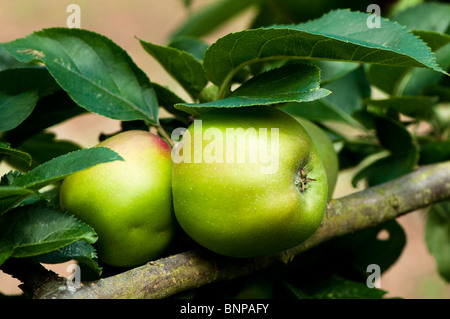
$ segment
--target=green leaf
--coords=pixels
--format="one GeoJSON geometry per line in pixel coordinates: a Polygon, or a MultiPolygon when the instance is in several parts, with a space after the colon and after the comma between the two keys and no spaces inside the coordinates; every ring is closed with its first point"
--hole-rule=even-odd
{"type": "Polygon", "coordinates": [[[172,75],[189,94],[194,99],[196,99],[207,83],[201,62],[196,59],[192,54],[172,47],[165,46],[161,46],[141,40],[139,40],[144,49],[156,59],[165,69],[168,73],[172,75]]]}
{"type": "Polygon", "coordinates": [[[283,282],[284,287],[297,299],[312,299],[312,296],[308,294],[302,290],[296,287],[290,283],[288,282],[283,282]]]}
{"type": "Polygon", "coordinates": [[[258,2],[260,0],[221,0],[217,1],[213,1],[190,15],[187,21],[182,24],[172,33],[171,38],[175,38],[182,35],[188,35],[198,37],[207,34],[218,27],[231,18],[246,9],[253,4],[258,2]]]}
{"type": "Polygon", "coordinates": [[[437,50],[446,45],[450,42],[450,35],[436,32],[437,31],[419,30],[411,30],[411,34],[412,33],[418,36],[425,42],[426,42],[433,52],[437,51],[437,50]]]}
{"type": "Polygon", "coordinates": [[[45,129],[85,112],[84,108],[81,108],[69,97],[65,91],[60,90],[50,95],[42,98],[37,103],[32,113],[18,126],[11,130],[4,133],[2,139],[10,143],[12,147],[16,147],[33,136],[41,132],[45,129]]]}
{"type": "Polygon", "coordinates": [[[101,35],[82,29],[52,28],[39,31],[11,42],[0,45],[21,62],[29,62],[35,60],[43,62],[51,74],[76,103],[90,111],[111,118],[121,120],[134,120],[141,119],[153,124],[157,124],[158,112],[158,104],[152,87],[148,78],[142,70],[138,68],[126,52],[109,39],[101,35]]]}
{"type": "Polygon", "coordinates": [[[16,59],[8,52],[0,46],[0,71],[3,71],[9,69],[16,69],[29,66],[37,66],[37,63],[32,62],[30,63],[24,63],[20,62],[16,59]]]}
{"type": "Polygon", "coordinates": [[[1,199],[18,195],[26,195],[31,194],[34,192],[31,190],[29,190],[25,188],[16,186],[0,186],[0,197],[1,199]]]}
{"type": "Polygon", "coordinates": [[[26,119],[30,115],[34,108],[38,99],[37,91],[33,90],[31,91],[27,91],[19,94],[13,95],[5,94],[0,91],[0,132],[10,130],[16,127],[26,119]]]}
{"type": "Polygon", "coordinates": [[[412,30],[426,30],[435,31],[441,33],[445,33],[449,30],[450,24],[450,5],[445,3],[433,2],[425,2],[406,9],[398,13],[391,17],[391,20],[397,21],[400,24],[412,30]]]}
{"type": "Polygon", "coordinates": [[[367,78],[370,83],[375,87],[391,95],[402,94],[397,92],[399,91],[398,87],[400,82],[402,78],[406,76],[410,70],[410,68],[400,67],[394,66],[378,65],[370,65],[367,69],[367,78]]]}
{"type": "Polygon", "coordinates": [[[382,299],[387,292],[383,290],[375,288],[370,288],[364,283],[349,280],[335,276],[334,276],[322,283],[321,283],[314,288],[313,293],[309,292],[314,298],[319,299],[382,299]]]}
{"type": "Polygon", "coordinates": [[[423,165],[441,162],[445,161],[450,160],[450,140],[444,140],[442,141],[432,141],[427,143],[421,147],[420,151],[419,164],[423,165]]]}
{"type": "Polygon", "coordinates": [[[309,62],[317,66],[321,71],[321,85],[323,86],[326,84],[341,78],[352,72],[354,71],[360,66],[356,63],[345,62],[337,61],[313,60],[309,62]]]}
{"type": "Polygon", "coordinates": [[[410,117],[420,119],[429,120],[433,110],[432,111],[433,106],[439,101],[436,97],[420,96],[404,96],[398,97],[394,96],[386,99],[377,99],[379,100],[369,99],[365,100],[365,103],[369,105],[369,111],[374,111],[378,114],[386,114],[390,108],[400,113],[410,117]]]}
{"type": "Polygon", "coordinates": [[[333,93],[322,99],[311,102],[298,104],[298,103],[288,104],[282,108],[287,112],[315,121],[329,121],[342,122],[350,125],[356,128],[361,128],[361,124],[352,116],[358,111],[364,109],[363,100],[370,96],[370,86],[366,79],[363,68],[360,67],[342,77],[323,86],[323,88],[327,89],[333,93]]]}
{"type": "MultiPolygon", "coordinates": [[[[12,148],[9,143],[1,142],[0,143],[0,154],[6,154],[14,158],[16,158],[20,160],[25,163],[28,167],[31,166],[32,160],[32,158],[29,153],[26,152],[18,149],[12,148]]],[[[1,155],[0,158],[1,160],[1,155]]]]}
{"type": "Polygon", "coordinates": [[[59,156],[38,166],[32,170],[21,176],[14,181],[11,186],[23,187],[32,190],[37,190],[41,188],[65,177],[75,172],[88,168],[97,164],[119,160],[124,160],[117,153],[110,149],[105,147],[92,147],[94,148],[83,149],[59,156]]]}
{"type": "Polygon", "coordinates": [[[404,154],[408,153],[412,150],[416,150],[416,146],[412,135],[405,127],[398,122],[386,117],[378,117],[374,119],[378,138],[382,146],[389,150],[393,154],[404,154]]]}
{"type": "Polygon", "coordinates": [[[179,36],[172,40],[168,44],[168,46],[179,50],[187,52],[191,54],[199,61],[203,60],[204,54],[208,47],[207,43],[197,38],[190,36],[179,36]]]}
{"type": "Polygon", "coordinates": [[[36,167],[30,171],[24,174],[8,174],[3,177],[0,189],[0,195],[2,194],[0,202],[0,214],[9,210],[25,199],[45,186],[49,185],[75,172],[88,168],[97,164],[109,162],[117,160],[124,160],[118,154],[109,148],[101,147],[95,147],[88,149],[83,149],[59,156],[44,163],[36,167]]]}
{"type": "Polygon", "coordinates": [[[80,240],[84,240],[92,244],[96,242],[97,236],[94,230],[74,217],[59,210],[47,207],[43,205],[27,205],[12,210],[0,216],[0,240],[9,242],[13,245],[14,251],[11,257],[27,257],[34,256],[49,252],[80,240]]]}
{"type": "Polygon", "coordinates": [[[389,151],[388,155],[368,164],[355,174],[352,180],[352,184],[355,188],[359,181],[363,179],[367,180],[369,186],[378,185],[406,174],[412,171],[418,162],[419,154],[418,149],[412,136],[401,124],[389,118],[378,117],[374,119],[378,138],[382,146],[389,151]]]}
{"type": "Polygon", "coordinates": [[[450,282],[450,201],[446,201],[444,202],[433,205],[428,214],[426,223],[425,234],[425,239],[429,250],[436,260],[438,270],[440,275],[448,282],[450,282]]]}
{"type": "Polygon", "coordinates": [[[381,147],[370,141],[365,140],[361,139],[362,140],[356,139],[358,140],[354,140],[344,141],[343,147],[338,154],[340,170],[356,166],[361,163],[361,161],[368,157],[381,151],[381,147]]]}
{"type": "Polygon", "coordinates": [[[42,132],[30,137],[30,138],[19,145],[20,152],[24,152],[26,154],[31,155],[30,162],[28,166],[23,165],[22,162],[17,161],[15,158],[7,157],[6,162],[15,168],[25,172],[58,156],[81,149],[81,147],[69,141],[63,140],[55,140],[56,135],[54,133],[42,132]],[[34,159],[31,165],[31,157],[34,159]]]}
{"type": "Polygon", "coordinates": [[[241,69],[250,64],[264,60],[294,58],[320,59],[382,64],[400,66],[429,68],[439,72],[446,73],[436,64],[433,54],[428,46],[422,41],[408,32],[404,27],[385,19],[381,18],[382,28],[368,28],[367,23],[368,14],[343,10],[335,10],[318,19],[296,25],[282,25],[233,33],[226,36],[213,43],[205,53],[204,62],[205,73],[208,79],[220,87],[227,88],[234,75],[241,69]]]}
{"type": "Polygon", "coordinates": [[[182,111],[175,109],[174,105],[178,103],[186,103],[183,99],[169,89],[156,83],[152,83],[155,90],[160,106],[164,108],[168,113],[175,115],[179,119],[186,122],[189,115],[182,111]]]}
{"type": "Polygon", "coordinates": [[[382,299],[387,292],[381,289],[375,288],[369,288],[367,284],[346,279],[332,274],[330,278],[322,278],[313,285],[305,287],[299,287],[289,282],[283,282],[283,285],[290,295],[297,299],[382,299]]]}
{"type": "Polygon", "coordinates": [[[183,110],[192,114],[198,114],[202,109],[211,107],[226,108],[277,104],[289,102],[306,102],[322,98],[330,94],[330,91],[319,88],[320,78],[320,71],[317,67],[306,64],[295,64],[285,66],[262,73],[249,80],[240,86],[227,97],[219,100],[204,103],[180,104],[175,104],[175,108],[183,110]]]}
{"type": "Polygon", "coordinates": [[[0,72],[0,90],[9,94],[17,94],[28,91],[37,90],[39,97],[47,96],[61,89],[54,79],[49,73],[47,69],[43,67],[20,67],[22,68],[8,69],[0,72]]]}
{"type": "Polygon", "coordinates": [[[73,260],[84,263],[99,274],[102,272],[102,268],[98,264],[98,259],[96,251],[94,247],[88,242],[84,240],[80,240],[72,243],[68,245],[51,252],[33,257],[31,258],[38,262],[50,264],[54,264],[61,263],[73,260]]]}
{"type": "Polygon", "coordinates": [[[425,89],[423,93],[426,95],[433,95],[438,97],[441,102],[450,102],[450,88],[446,86],[443,86],[438,84],[436,85],[431,85],[426,88],[425,89]]]}
{"type": "Polygon", "coordinates": [[[378,185],[406,174],[412,171],[417,161],[416,158],[416,153],[407,153],[409,154],[393,155],[389,155],[378,160],[362,168],[352,179],[352,184],[355,188],[361,180],[366,179],[369,187],[370,186],[378,185]]]}
{"type": "Polygon", "coordinates": [[[338,251],[343,250],[348,254],[348,258],[353,267],[358,270],[362,277],[367,277],[367,266],[372,263],[378,265],[382,273],[388,270],[398,259],[401,255],[406,244],[406,235],[401,225],[395,220],[391,220],[352,234],[336,238],[331,241],[331,249],[338,251]]]}
{"type": "MultiPolygon", "coordinates": [[[[410,95],[416,95],[420,94],[426,87],[431,85],[436,84],[442,79],[443,75],[432,71],[428,69],[413,69],[398,83],[397,90],[397,94],[410,95]]],[[[450,67],[450,42],[435,52],[436,60],[442,67],[443,69],[448,70],[450,67]]]]}
{"type": "Polygon", "coordinates": [[[11,185],[14,181],[22,175],[22,173],[18,171],[11,171],[1,177],[0,182],[0,186],[7,186],[11,185]]]}
{"type": "MultiPolygon", "coordinates": [[[[420,37],[435,51],[436,63],[446,70],[450,67],[450,36],[446,34],[450,24],[450,5],[441,3],[429,2],[431,3],[423,3],[400,12],[392,17],[391,19],[405,26],[414,34],[420,37]]],[[[442,74],[439,74],[430,70],[422,69],[412,69],[403,67],[372,65],[368,71],[368,78],[371,83],[385,92],[396,95],[413,95],[420,94],[423,89],[438,82],[442,78],[442,74]]]]}
{"type": "Polygon", "coordinates": [[[18,171],[11,171],[1,177],[0,182],[0,214],[13,206],[22,199],[27,197],[33,194],[34,192],[25,188],[12,186],[11,185],[14,181],[22,175],[22,173],[18,171]]]}
{"type": "Polygon", "coordinates": [[[14,251],[14,247],[12,243],[7,240],[0,238],[0,265],[2,265],[6,260],[12,256],[14,251]]]}

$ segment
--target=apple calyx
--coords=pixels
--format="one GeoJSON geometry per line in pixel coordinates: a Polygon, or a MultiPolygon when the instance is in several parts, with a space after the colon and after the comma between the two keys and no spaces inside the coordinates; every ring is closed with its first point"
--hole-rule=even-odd
{"type": "Polygon", "coordinates": [[[316,180],[307,177],[307,173],[303,168],[299,168],[297,175],[296,173],[295,181],[295,185],[297,189],[301,192],[304,192],[308,187],[308,183],[316,180]]]}

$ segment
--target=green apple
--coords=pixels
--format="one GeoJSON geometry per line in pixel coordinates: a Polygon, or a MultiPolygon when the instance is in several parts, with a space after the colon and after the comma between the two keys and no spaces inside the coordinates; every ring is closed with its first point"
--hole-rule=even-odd
{"type": "Polygon", "coordinates": [[[296,246],[312,235],[321,223],[327,200],[327,176],[317,151],[306,130],[294,118],[282,111],[269,107],[247,107],[249,108],[218,109],[205,113],[200,120],[194,122],[184,134],[182,140],[173,149],[173,163],[172,189],[175,215],[180,225],[189,236],[201,245],[217,253],[234,257],[252,257],[271,254],[296,246]]]}
{"type": "Polygon", "coordinates": [[[142,264],[157,257],[166,250],[175,234],[177,224],[173,212],[171,189],[171,176],[172,164],[170,147],[161,137],[146,131],[135,130],[122,132],[107,139],[97,146],[109,147],[123,157],[124,161],[117,161],[99,164],[87,169],[73,174],[65,178],[61,186],[60,195],[60,203],[62,209],[71,213],[94,228],[98,235],[98,249],[99,257],[106,263],[113,266],[126,267],[142,264]]]}
{"type": "Polygon", "coordinates": [[[319,156],[321,159],[327,174],[328,186],[328,198],[331,199],[335,188],[338,176],[339,170],[339,163],[338,156],[334,148],[333,143],[326,133],[318,126],[312,122],[304,118],[294,116],[295,119],[300,122],[302,126],[306,129],[310,136],[317,149],[319,156]]]}

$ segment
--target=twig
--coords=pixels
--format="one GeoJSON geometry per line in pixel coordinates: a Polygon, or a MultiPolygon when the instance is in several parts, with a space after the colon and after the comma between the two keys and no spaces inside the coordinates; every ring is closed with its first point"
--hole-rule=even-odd
{"type": "Polygon", "coordinates": [[[56,285],[55,281],[43,282],[39,289],[34,293],[34,298],[165,298],[180,292],[196,288],[209,283],[224,280],[229,280],[265,268],[278,264],[288,262],[301,253],[330,239],[380,224],[404,214],[446,199],[450,199],[450,161],[423,167],[412,173],[384,184],[361,191],[339,199],[331,200],[328,204],[325,216],[321,225],[314,235],[300,245],[276,255],[247,259],[239,259],[223,257],[203,250],[188,251],[154,261],[128,271],[96,281],[83,284],[81,288],[74,291],[67,289],[62,285],[56,285]]]}

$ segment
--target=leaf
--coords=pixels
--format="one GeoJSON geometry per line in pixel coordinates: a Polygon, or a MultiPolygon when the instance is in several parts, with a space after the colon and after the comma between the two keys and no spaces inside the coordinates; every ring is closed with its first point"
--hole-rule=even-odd
{"type": "Polygon", "coordinates": [[[297,299],[312,299],[312,296],[310,295],[288,282],[283,282],[284,287],[297,299]]]}
{"type": "Polygon", "coordinates": [[[37,190],[41,188],[65,177],[75,172],[88,168],[97,164],[119,160],[124,160],[117,153],[110,149],[105,147],[92,147],[94,148],[83,149],[59,156],[38,166],[32,170],[16,179],[11,186],[23,187],[32,190],[37,190]]]}
{"type": "Polygon", "coordinates": [[[61,89],[45,67],[38,67],[24,67],[4,70],[0,72],[0,90],[9,94],[17,94],[29,91],[36,90],[39,97],[47,96],[61,89]]]}
{"type": "Polygon", "coordinates": [[[429,30],[441,33],[446,33],[450,27],[450,5],[445,3],[433,2],[428,2],[426,3],[421,3],[415,6],[406,9],[398,13],[391,17],[391,20],[396,21],[400,24],[405,26],[409,29],[414,30],[429,30]]]}
{"type": "MultiPolygon", "coordinates": [[[[12,157],[19,159],[27,165],[28,167],[31,166],[32,160],[32,158],[29,153],[25,152],[21,150],[10,147],[10,143],[0,142],[0,154],[6,154],[12,157]]],[[[1,155],[0,158],[1,160],[1,155]]]]}
{"type": "Polygon", "coordinates": [[[316,281],[313,285],[309,285],[305,287],[298,287],[292,283],[288,282],[283,282],[283,285],[291,296],[288,297],[292,298],[292,296],[297,299],[383,299],[383,296],[388,292],[381,289],[375,288],[369,288],[367,284],[351,280],[335,275],[331,275],[330,277],[325,278],[320,278],[320,281],[316,281]]]}
{"type": "Polygon", "coordinates": [[[38,64],[33,62],[29,63],[22,63],[17,60],[13,56],[0,46],[0,71],[3,71],[9,69],[16,69],[29,66],[35,66],[38,64]]]}
{"type": "Polygon", "coordinates": [[[429,250],[436,260],[438,270],[440,275],[448,282],[450,282],[450,201],[445,201],[432,206],[428,213],[425,231],[425,239],[429,250]]]}
{"type": "Polygon", "coordinates": [[[22,38],[0,45],[21,62],[40,61],[46,65],[50,73],[75,102],[89,111],[118,120],[134,120],[139,119],[147,121],[152,124],[156,124],[158,116],[158,104],[151,83],[143,71],[137,67],[127,53],[108,38],[90,31],[74,28],[52,28],[39,31],[22,38]]]}
{"type": "Polygon", "coordinates": [[[47,207],[43,205],[26,205],[8,212],[0,216],[0,241],[7,241],[13,245],[14,251],[11,257],[27,257],[34,256],[49,252],[65,246],[76,241],[84,240],[92,244],[96,242],[97,236],[94,230],[74,217],[59,210],[47,207]]]}
{"type": "MultiPolygon", "coordinates": [[[[431,85],[436,84],[442,79],[443,75],[432,71],[428,69],[412,69],[405,77],[401,79],[398,84],[396,93],[406,95],[417,95],[421,93],[426,87],[431,85]]],[[[443,69],[448,70],[450,67],[450,42],[435,52],[436,60],[442,67],[443,69]]]]}
{"type": "Polygon", "coordinates": [[[362,277],[367,277],[367,266],[372,263],[379,265],[381,273],[388,270],[398,259],[401,255],[406,244],[406,235],[401,225],[395,220],[391,220],[363,230],[353,234],[346,235],[336,238],[331,241],[331,249],[338,251],[345,251],[352,266],[358,270],[362,277]],[[385,237],[379,238],[382,233],[385,237]]]}
{"type": "Polygon", "coordinates": [[[333,121],[346,123],[356,128],[361,128],[361,125],[353,116],[355,112],[364,108],[363,100],[370,96],[370,86],[366,79],[363,68],[360,67],[342,77],[323,86],[326,89],[334,93],[322,99],[310,102],[300,104],[296,103],[288,104],[283,107],[283,110],[298,116],[306,118],[313,121],[333,121]]]}
{"type": "Polygon", "coordinates": [[[11,171],[1,177],[0,182],[0,186],[7,186],[11,185],[14,181],[22,175],[22,173],[18,171],[11,171]]]}
{"type": "Polygon", "coordinates": [[[450,102],[450,89],[448,86],[444,86],[439,84],[432,84],[434,85],[427,86],[424,90],[423,94],[426,95],[437,96],[441,102],[450,102]]]}
{"type": "Polygon", "coordinates": [[[15,168],[25,172],[58,156],[81,149],[81,147],[69,141],[63,140],[55,140],[56,135],[54,133],[42,132],[33,136],[19,145],[18,148],[26,154],[31,155],[30,160],[31,163],[31,157],[33,158],[33,162],[26,166],[14,158],[8,157],[6,158],[6,162],[15,168]]]}
{"type": "Polygon", "coordinates": [[[444,140],[442,141],[432,141],[427,143],[421,147],[420,151],[419,164],[424,165],[441,162],[445,161],[450,160],[450,140],[444,140]]]}
{"type": "Polygon", "coordinates": [[[241,69],[249,64],[264,60],[294,58],[320,59],[380,64],[410,67],[423,67],[432,69],[442,73],[446,73],[436,64],[433,54],[425,43],[408,32],[404,27],[385,19],[381,18],[382,28],[367,28],[367,22],[368,14],[343,10],[335,10],[318,19],[296,25],[282,25],[243,31],[226,35],[211,45],[205,53],[204,62],[205,73],[208,79],[217,85],[227,87],[232,77],[241,69]]]}
{"type": "Polygon", "coordinates": [[[171,39],[184,35],[188,35],[198,37],[207,34],[231,18],[244,10],[253,4],[258,2],[258,0],[220,0],[209,3],[189,16],[189,19],[178,27],[171,35],[171,39]]]}
{"type": "Polygon", "coordinates": [[[405,127],[396,121],[386,117],[378,117],[374,119],[378,138],[382,146],[389,150],[393,154],[404,154],[408,153],[412,150],[416,150],[416,146],[412,135],[405,127]]]}
{"type": "Polygon", "coordinates": [[[438,101],[437,97],[419,96],[401,96],[399,97],[396,96],[385,99],[377,99],[379,100],[369,99],[365,100],[365,103],[369,105],[369,111],[376,111],[377,114],[386,114],[390,108],[409,117],[420,119],[429,120],[432,113],[432,108],[438,101]]]}
{"type": "Polygon", "coordinates": [[[38,98],[37,91],[33,90],[14,95],[10,95],[0,92],[0,132],[8,131],[16,127],[26,119],[30,115],[34,108],[38,98]]]}
{"type": "Polygon", "coordinates": [[[178,103],[185,103],[185,101],[176,94],[167,88],[156,83],[153,83],[153,86],[157,95],[160,106],[164,108],[168,113],[175,115],[179,119],[187,123],[188,114],[175,108],[174,105],[178,103]]]}
{"type": "Polygon", "coordinates": [[[360,66],[356,63],[345,62],[337,61],[313,60],[309,61],[314,65],[318,66],[321,71],[321,85],[323,86],[328,83],[332,82],[356,70],[360,66]]]}
{"type": "Polygon", "coordinates": [[[10,197],[18,195],[26,195],[31,194],[34,192],[32,191],[22,187],[12,186],[0,186],[0,197],[1,199],[10,197]]]}
{"type": "Polygon", "coordinates": [[[85,264],[98,273],[96,274],[101,274],[103,268],[98,265],[98,259],[96,251],[94,247],[88,242],[84,240],[79,240],[51,252],[36,256],[31,258],[38,262],[50,264],[54,264],[66,262],[71,260],[75,260],[81,262],[85,264]]]}
{"type": "Polygon", "coordinates": [[[435,31],[421,30],[411,30],[411,34],[412,33],[420,37],[432,50],[434,52],[438,50],[449,43],[450,41],[450,35],[442,33],[439,33],[435,31]]]}
{"type": "Polygon", "coordinates": [[[203,60],[204,54],[208,47],[207,43],[197,38],[190,36],[179,36],[169,41],[168,46],[176,49],[190,53],[194,57],[199,61],[203,60]]]}
{"type": "Polygon", "coordinates": [[[4,133],[3,139],[11,144],[11,146],[16,147],[33,136],[41,132],[45,129],[85,112],[84,108],[81,108],[69,97],[65,91],[60,90],[50,95],[42,98],[37,103],[32,113],[18,126],[11,130],[4,133]]]}
{"type": "Polygon", "coordinates": [[[363,179],[367,180],[369,186],[374,186],[399,177],[412,171],[418,162],[419,153],[412,136],[402,125],[391,119],[382,117],[376,117],[375,123],[378,139],[383,147],[391,153],[369,164],[356,173],[352,180],[352,184],[355,188],[359,181],[363,179]]]}
{"type": "Polygon", "coordinates": [[[25,199],[45,186],[52,184],[75,172],[88,168],[97,164],[109,162],[117,160],[124,160],[117,153],[110,149],[105,147],[93,147],[95,148],[83,149],[59,156],[38,166],[26,173],[12,176],[6,175],[2,180],[2,184],[7,186],[0,186],[0,193],[4,194],[4,198],[0,200],[0,215],[9,210],[25,199]],[[4,181],[5,177],[9,179],[4,181]]]}
{"type": "Polygon", "coordinates": [[[355,188],[361,180],[366,179],[369,187],[380,184],[404,175],[412,171],[416,163],[416,153],[408,153],[410,154],[393,155],[389,155],[378,160],[362,168],[352,179],[352,184],[355,188]]]}
{"type": "MultiPolygon", "coordinates": [[[[273,4],[268,1],[261,1],[258,5],[257,10],[254,17],[249,26],[249,28],[254,29],[261,27],[282,23],[295,22],[290,18],[286,18],[290,21],[286,21],[286,19],[283,15],[283,12],[279,12],[278,10],[274,10],[273,4]]],[[[295,12],[300,13],[299,11],[307,11],[309,10],[304,10],[304,6],[308,4],[305,2],[300,4],[302,5],[302,10],[298,10],[295,12]]],[[[302,20],[296,20],[296,22],[300,22],[302,20]]],[[[278,4],[281,2],[279,1],[276,3],[278,4]]],[[[305,21],[309,19],[303,20],[305,21]]]]}
{"type": "Polygon", "coordinates": [[[370,83],[375,87],[391,95],[397,95],[401,94],[398,89],[400,80],[407,75],[410,70],[409,68],[403,67],[380,65],[374,65],[369,66],[367,70],[367,78],[370,83]]]}
{"type": "Polygon", "coordinates": [[[366,284],[354,281],[349,280],[335,276],[331,277],[331,278],[315,287],[313,291],[308,293],[312,294],[314,298],[319,299],[382,299],[387,292],[381,289],[373,288],[369,288],[366,284]]]}
{"type": "Polygon", "coordinates": [[[0,238],[0,266],[9,258],[13,255],[14,249],[14,248],[13,244],[6,240],[0,238]]]}
{"type": "Polygon", "coordinates": [[[194,99],[196,99],[207,83],[204,73],[202,65],[192,54],[172,47],[165,46],[161,46],[141,40],[139,40],[144,49],[156,59],[165,69],[168,73],[172,75],[189,94],[194,99]]]}
{"type": "Polygon", "coordinates": [[[249,80],[240,86],[227,97],[219,100],[203,103],[183,104],[179,103],[174,106],[177,108],[196,115],[201,109],[210,107],[225,108],[278,104],[289,102],[301,102],[310,101],[322,98],[328,95],[330,91],[319,88],[320,76],[320,72],[318,68],[314,66],[306,64],[295,64],[282,67],[265,72],[249,80]]]}
{"type": "Polygon", "coordinates": [[[18,171],[10,171],[1,177],[0,182],[0,214],[13,206],[22,199],[26,198],[34,193],[33,191],[22,187],[16,187],[11,185],[14,181],[22,175],[22,173],[18,171]]]}
{"type": "MultiPolygon", "coordinates": [[[[441,3],[432,3],[423,3],[405,10],[391,17],[391,19],[405,26],[414,34],[420,37],[435,51],[436,61],[445,71],[450,67],[450,51],[449,46],[450,36],[446,34],[450,24],[449,5],[441,3]]],[[[442,78],[442,74],[437,73],[430,70],[422,69],[413,69],[402,67],[373,65],[369,67],[368,76],[370,82],[385,92],[396,95],[413,95],[420,94],[423,89],[438,82],[442,78]]]]}
{"type": "Polygon", "coordinates": [[[380,146],[373,143],[369,141],[363,140],[352,140],[350,141],[344,141],[343,147],[338,154],[340,170],[353,167],[358,165],[363,160],[369,156],[380,152],[381,150],[380,146]]]}

